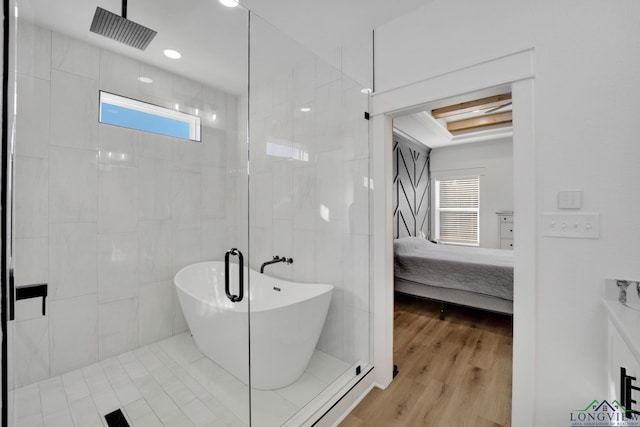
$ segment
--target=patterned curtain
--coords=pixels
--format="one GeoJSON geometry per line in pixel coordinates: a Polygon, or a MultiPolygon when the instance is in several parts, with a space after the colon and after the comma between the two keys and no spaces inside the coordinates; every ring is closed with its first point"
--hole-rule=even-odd
{"type": "Polygon", "coordinates": [[[394,134],[393,166],[394,238],[410,236],[421,236],[431,239],[430,224],[431,209],[430,148],[410,141],[394,134]]]}

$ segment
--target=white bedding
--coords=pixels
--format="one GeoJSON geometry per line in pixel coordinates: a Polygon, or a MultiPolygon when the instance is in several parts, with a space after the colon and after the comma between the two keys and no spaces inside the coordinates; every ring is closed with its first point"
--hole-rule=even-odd
{"type": "Polygon", "coordinates": [[[425,239],[416,237],[405,237],[394,241],[394,274],[397,278],[439,287],[458,289],[509,300],[513,300],[513,251],[509,250],[478,248],[435,244],[425,239]]]}

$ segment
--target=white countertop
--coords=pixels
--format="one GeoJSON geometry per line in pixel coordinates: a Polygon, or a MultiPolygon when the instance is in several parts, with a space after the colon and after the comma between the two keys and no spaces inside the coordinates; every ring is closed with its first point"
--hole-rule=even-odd
{"type": "MultiPolygon", "coordinates": [[[[620,334],[636,359],[640,362],[640,311],[624,306],[618,301],[619,291],[615,280],[605,280],[605,289],[603,303],[607,311],[609,318],[620,334]]],[[[630,285],[627,291],[627,299],[638,298],[635,286],[630,285]]]]}

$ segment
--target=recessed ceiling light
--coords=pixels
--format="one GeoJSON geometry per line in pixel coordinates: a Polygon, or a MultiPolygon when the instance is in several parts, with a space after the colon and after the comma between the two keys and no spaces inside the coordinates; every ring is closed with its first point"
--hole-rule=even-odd
{"type": "Polygon", "coordinates": [[[175,50],[171,49],[165,49],[164,51],[164,55],[172,59],[178,59],[182,57],[181,53],[175,50]]]}
{"type": "Polygon", "coordinates": [[[361,88],[361,93],[366,94],[368,94],[372,92],[372,89],[370,88],[363,88],[362,90],[361,88]]]}
{"type": "Polygon", "coordinates": [[[234,7],[238,6],[238,1],[236,0],[219,0],[221,4],[227,7],[234,7]]]}
{"type": "Polygon", "coordinates": [[[308,107],[304,107],[299,110],[302,112],[310,112],[311,110],[312,109],[308,107]]]}
{"type": "Polygon", "coordinates": [[[212,115],[212,120],[215,121],[216,121],[217,117],[217,115],[218,114],[214,113],[212,115]]]}
{"type": "Polygon", "coordinates": [[[153,82],[153,79],[149,77],[143,76],[141,76],[137,79],[141,82],[144,83],[149,84],[153,82]]]}

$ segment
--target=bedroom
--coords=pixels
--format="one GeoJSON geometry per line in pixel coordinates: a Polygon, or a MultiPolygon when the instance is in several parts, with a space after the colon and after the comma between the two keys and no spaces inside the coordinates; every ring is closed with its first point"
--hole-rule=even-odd
{"type": "Polygon", "coordinates": [[[512,314],[513,255],[509,250],[513,248],[513,158],[511,93],[503,87],[443,100],[427,105],[420,111],[394,119],[393,183],[393,225],[395,256],[395,290],[441,301],[512,314]],[[471,267],[462,263],[467,260],[471,261],[471,267]],[[424,255],[434,260],[424,261],[424,255]],[[488,265],[480,270],[480,263],[488,265]],[[424,284],[431,286],[425,291],[424,284]]]}
{"type": "MultiPolygon", "coordinates": [[[[483,378],[508,393],[510,389],[512,328],[510,315],[499,315],[493,311],[512,313],[513,258],[511,249],[513,245],[513,151],[510,120],[500,125],[482,126],[492,114],[511,113],[510,94],[503,87],[487,92],[469,94],[462,98],[448,99],[427,106],[426,110],[394,118],[393,187],[393,225],[395,256],[396,336],[394,343],[394,363],[398,364],[400,375],[395,382],[406,380],[405,387],[420,387],[433,381],[439,384],[456,384],[458,394],[464,395],[466,384],[458,381],[464,371],[475,363],[461,362],[465,353],[478,353],[481,346],[488,361],[481,369],[483,378]],[[438,201],[446,198],[447,184],[464,184],[453,188],[466,192],[454,194],[464,198],[470,181],[479,192],[475,194],[476,212],[440,214],[438,201]],[[482,256],[500,257],[497,265],[481,266],[480,276],[474,278],[478,265],[477,252],[482,256]],[[469,130],[448,133],[446,121],[453,122],[472,119],[469,130]],[[509,289],[493,289],[504,298],[491,297],[492,290],[474,290],[472,286],[481,286],[488,280],[496,280],[496,285],[509,289]],[[439,363],[454,363],[459,353],[460,357],[456,372],[440,375],[439,363]],[[437,111],[451,105],[461,108],[445,119],[433,119],[437,111]],[[455,257],[462,255],[472,262],[467,278],[464,273],[469,266],[450,258],[452,250],[455,257]],[[442,328],[447,328],[448,336],[434,345],[431,336],[442,336],[442,328]],[[438,324],[438,309],[445,320],[445,327],[438,324]],[[460,335],[465,336],[464,344],[456,346],[455,341],[460,335]],[[417,328],[421,330],[410,339],[405,337],[417,328]],[[424,260],[425,251],[438,259],[424,260]],[[501,279],[491,279],[492,274],[502,274],[501,279]],[[449,348],[444,352],[439,348],[439,344],[449,348]],[[411,352],[420,353],[421,361],[411,352]],[[450,284],[458,289],[446,289],[450,284]],[[439,181],[443,190],[437,191],[439,181]],[[462,111],[465,105],[470,112],[462,111]]],[[[505,425],[509,423],[508,408],[496,408],[492,421],[505,425]]],[[[418,417],[419,410],[386,421],[400,423],[418,417]]],[[[475,416],[473,404],[458,412],[458,416],[475,416]]],[[[441,404],[451,404],[450,398],[430,397],[441,404]]],[[[478,404],[482,397],[470,400],[478,404]]]]}

